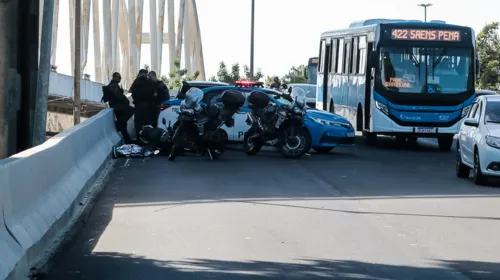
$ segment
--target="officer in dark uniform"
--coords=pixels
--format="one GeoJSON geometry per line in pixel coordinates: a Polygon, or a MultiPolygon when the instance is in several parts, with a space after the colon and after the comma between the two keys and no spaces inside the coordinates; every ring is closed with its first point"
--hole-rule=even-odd
{"type": "MultiPolygon", "coordinates": [[[[148,75],[149,77],[153,82],[155,86],[156,92],[156,103],[155,101],[156,109],[156,119],[158,119],[160,113],[160,109],[163,102],[170,99],[168,87],[166,85],[163,81],[158,79],[155,71],[150,71],[148,75]]],[[[157,128],[157,123],[156,121],[153,127],[157,128]]]]}
{"type": "Polygon", "coordinates": [[[128,121],[134,113],[134,108],[130,104],[129,100],[124,94],[124,90],[119,84],[121,80],[121,75],[117,72],[113,73],[111,82],[107,86],[103,86],[103,93],[102,102],[108,102],[109,106],[114,109],[114,111],[116,118],[116,122],[115,122],[117,130],[122,134],[125,144],[131,144],[132,142],[129,134],[127,128],[127,123],[128,121]]]}
{"type": "Polygon", "coordinates": [[[142,129],[142,127],[147,125],[156,126],[157,122],[156,115],[156,108],[155,104],[156,99],[155,94],[156,91],[155,86],[152,80],[147,77],[148,71],[144,69],[141,69],[138,74],[138,77],[134,81],[130,89],[135,107],[135,125],[136,135],[139,136],[139,133],[142,129]]]}
{"type": "Polygon", "coordinates": [[[270,86],[271,90],[272,89],[280,90],[281,86],[282,85],[280,80],[279,77],[275,76],[274,79],[273,83],[270,86]]]}

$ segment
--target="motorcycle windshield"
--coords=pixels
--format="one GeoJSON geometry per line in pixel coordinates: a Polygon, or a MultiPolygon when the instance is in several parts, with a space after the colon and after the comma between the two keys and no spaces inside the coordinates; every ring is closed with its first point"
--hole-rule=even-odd
{"type": "Polygon", "coordinates": [[[292,95],[294,99],[295,104],[299,107],[302,108],[305,106],[307,95],[305,90],[301,88],[297,87],[295,87],[294,89],[293,87],[292,95]]]}
{"type": "Polygon", "coordinates": [[[183,102],[187,109],[188,108],[193,109],[197,108],[199,104],[203,98],[203,91],[197,88],[192,88],[187,91],[185,100],[183,100],[183,102]]]}

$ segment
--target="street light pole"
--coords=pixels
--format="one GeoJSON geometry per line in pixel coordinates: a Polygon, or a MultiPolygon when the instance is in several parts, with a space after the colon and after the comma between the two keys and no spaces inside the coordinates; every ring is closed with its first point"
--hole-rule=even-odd
{"type": "Polygon", "coordinates": [[[81,110],[80,89],[80,81],[82,76],[81,73],[81,0],[75,0],[75,23],[74,27],[75,31],[74,44],[75,48],[74,59],[75,63],[74,76],[74,108],[73,112],[74,120],[74,126],[80,123],[81,110]]]}
{"type": "Polygon", "coordinates": [[[417,5],[424,8],[424,19],[426,23],[427,21],[427,7],[429,7],[433,5],[434,4],[427,3],[429,4],[421,4],[417,5]]]}
{"type": "Polygon", "coordinates": [[[253,81],[254,75],[254,29],[255,5],[255,0],[251,0],[252,5],[251,10],[251,37],[250,56],[250,77],[253,81]]]}

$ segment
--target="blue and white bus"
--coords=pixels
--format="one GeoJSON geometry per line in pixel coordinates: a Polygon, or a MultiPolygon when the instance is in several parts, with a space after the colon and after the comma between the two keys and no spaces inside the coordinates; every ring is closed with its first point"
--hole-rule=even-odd
{"type": "Polygon", "coordinates": [[[316,108],[336,113],[349,119],[356,127],[356,131],[362,131],[368,145],[373,145],[377,139],[377,135],[395,136],[398,141],[416,141],[417,137],[437,138],[441,150],[450,150],[454,135],[458,132],[461,121],[468,113],[475,96],[475,79],[480,66],[475,51],[475,38],[473,29],[434,21],[429,22],[379,19],[373,19],[350,24],[349,29],[325,32],[321,35],[317,82],[317,97],[316,108]]]}
{"type": "Polygon", "coordinates": [[[307,83],[310,84],[317,84],[317,80],[318,62],[318,57],[313,57],[308,60],[307,69],[307,83]]]}

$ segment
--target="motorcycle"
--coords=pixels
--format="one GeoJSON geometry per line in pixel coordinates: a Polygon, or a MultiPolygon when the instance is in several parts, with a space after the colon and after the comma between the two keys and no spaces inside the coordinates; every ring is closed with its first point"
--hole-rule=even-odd
{"type": "Polygon", "coordinates": [[[243,142],[244,150],[248,155],[254,155],[258,153],[263,146],[272,146],[276,148],[283,157],[290,158],[298,158],[304,155],[311,147],[311,138],[304,126],[304,117],[306,113],[305,105],[306,95],[304,89],[296,88],[294,92],[295,98],[291,98],[290,94],[279,95],[290,103],[285,102],[279,105],[270,104],[269,96],[265,93],[257,91],[251,92],[247,98],[249,106],[251,110],[247,115],[247,124],[251,126],[244,136],[243,142]]]}
{"type": "Polygon", "coordinates": [[[245,98],[241,92],[233,90],[226,90],[217,101],[222,103],[222,105],[214,103],[210,104],[199,104],[203,98],[203,91],[197,88],[191,88],[186,94],[186,98],[182,101],[179,112],[179,116],[173,127],[172,146],[169,155],[169,160],[173,161],[178,155],[187,150],[197,154],[206,155],[212,160],[220,158],[224,152],[228,137],[226,132],[221,128],[224,124],[228,127],[234,126],[234,121],[233,116],[245,102],[245,98]]]}

